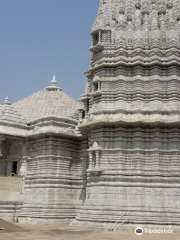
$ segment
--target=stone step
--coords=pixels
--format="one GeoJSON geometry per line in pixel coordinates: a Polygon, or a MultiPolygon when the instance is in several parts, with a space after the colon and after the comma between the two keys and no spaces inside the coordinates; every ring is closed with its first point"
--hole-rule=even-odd
{"type": "Polygon", "coordinates": [[[6,229],[2,231],[5,232],[17,232],[22,231],[24,230],[20,227],[14,224],[8,222],[0,218],[0,228],[4,228],[6,229]]]}

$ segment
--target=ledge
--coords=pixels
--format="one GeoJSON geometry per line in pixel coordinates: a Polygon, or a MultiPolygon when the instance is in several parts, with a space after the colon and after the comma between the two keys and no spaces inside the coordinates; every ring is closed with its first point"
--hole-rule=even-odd
{"type": "Polygon", "coordinates": [[[98,176],[96,175],[101,175],[103,170],[101,168],[97,167],[96,167],[92,169],[88,169],[87,172],[88,173],[93,176],[93,175],[98,176]]]}

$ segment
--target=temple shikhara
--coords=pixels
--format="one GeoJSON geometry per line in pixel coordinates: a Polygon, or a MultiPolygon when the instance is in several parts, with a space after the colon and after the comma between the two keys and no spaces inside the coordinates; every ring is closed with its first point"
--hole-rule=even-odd
{"type": "Polygon", "coordinates": [[[86,82],[85,92],[80,98],[82,105],[68,95],[59,87],[55,75],[49,87],[13,104],[10,103],[10,95],[0,106],[0,183],[0,217],[10,221],[15,213],[21,223],[69,223],[73,226],[96,228],[108,228],[112,226],[126,209],[127,211],[123,219],[131,219],[124,224],[122,228],[132,228],[140,226],[164,226],[175,229],[179,229],[180,221],[180,0],[101,0],[97,17],[91,30],[91,62],[89,70],[85,72],[86,82]],[[3,181],[11,185],[11,190],[3,189],[3,181]]]}

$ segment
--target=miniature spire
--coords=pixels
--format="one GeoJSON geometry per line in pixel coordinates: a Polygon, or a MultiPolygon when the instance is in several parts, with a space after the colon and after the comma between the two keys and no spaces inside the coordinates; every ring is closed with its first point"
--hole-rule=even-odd
{"type": "Polygon", "coordinates": [[[10,101],[9,103],[9,99],[10,98],[6,97],[4,102],[2,102],[2,105],[11,105],[10,101]]]}
{"type": "Polygon", "coordinates": [[[52,91],[63,90],[57,86],[57,81],[55,75],[54,75],[52,80],[51,81],[51,85],[48,87],[44,89],[48,91],[52,91]]]}

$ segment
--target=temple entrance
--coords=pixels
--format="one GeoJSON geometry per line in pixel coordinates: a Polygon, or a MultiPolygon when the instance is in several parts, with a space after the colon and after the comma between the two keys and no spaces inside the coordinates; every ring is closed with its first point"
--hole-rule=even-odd
{"type": "Polygon", "coordinates": [[[15,162],[12,162],[12,174],[16,175],[17,173],[17,166],[18,162],[17,161],[13,161],[15,162]]]}

